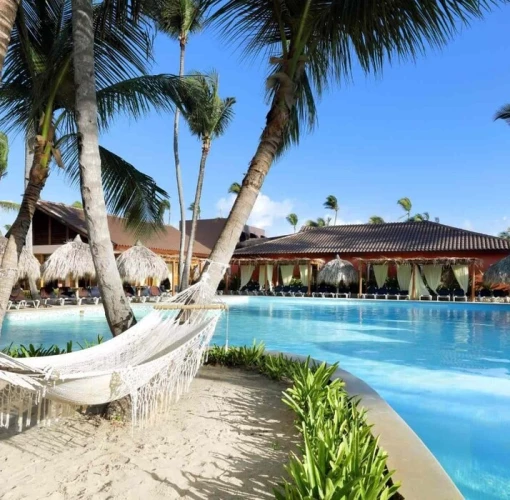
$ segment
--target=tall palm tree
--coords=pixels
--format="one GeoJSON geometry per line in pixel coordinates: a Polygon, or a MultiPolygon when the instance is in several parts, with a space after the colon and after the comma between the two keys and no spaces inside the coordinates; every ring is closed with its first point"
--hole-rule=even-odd
{"type": "Polygon", "coordinates": [[[498,234],[499,237],[505,239],[510,240],[510,227],[508,227],[506,231],[503,231],[498,234]]]}
{"type": "Polygon", "coordinates": [[[378,216],[371,216],[369,219],[368,223],[371,224],[384,224],[385,222],[385,221],[382,217],[378,216]]]}
{"type": "Polygon", "coordinates": [[[8,138],[6,134],[0,131],[0,180],[7,175],[7,171],[8,163],[9,145],[8,138]]]}
{"type": "MultiPolygon", "coordinates": [[[[155,20],[159,30],[178,41],[180,50],[179,65],[179,77],[184,76],[186,46],[190,35],[199,31],[202,27],[205,15],[209,5],[209,0],[153,0],[149,9],[151,17],[155,20]]],[[[181,231],[179,253],[179,283],[182,283],[185,261],[185,227],[186,215],[179,152],[179,128],[180,110],[176,109],[174,118],[173,141],[174,161],[181,222],[181,231]]]]}
{"type": "MultiPolygon", "coordinates": [[[[254,205],[264,180],[275,158],[287,147],[299,140],[300,131],[313,128],[316,121],[315,97],[320,96],[324,88],[329,88],[351,75],[352,67],[359,65],[365,73],[380,73],[385,62],[397,59],[413,59],[429,45],[436,47],[446,44],[463,24],[468,24],[472,18],[481,17],[488,4],[476,0],[458,0],[454,1],[432,0],[424,2],[377,2],[373,1],[353,2],[346,0],[308,0],[268,2],[264,0],[217,0],[218,8],[212,17],[228,40],[244,48],[244,53],[251,56],[270,54],[269,62],[272,68],[267,84],[270,90],[270,107],[260,140],[228,220],[210,256],[212,261],[228,264],[239,237],[254,205]]],[[[211,280],[213,285],[222,279],[218,268],[211,280]]]]}
{"type": "Polygon", "coordinates": [[[295,213],[290,213],[286,218],[287,222],[293,227],[294,231],[294,233],[296,232],[296,228],[299,222],[298,217],[295,213]]]}
{"type": "MultiPolygon", "coordinates": [[[[193,202],[189,204],[188,210],[191,211],[193,213],[195,210],[195,203],[193,202]]],[[[201,209],[199,205],[198,204],[197,209],[198,219],[200,219],[201,211],[201,209]]]]}
{"type": "Polygon", "coordinates": [[[222,99],[219,95],[219,79],[215,72],[210,75],[196,75],[190,78],[189,85],[190,99],[184,98],[182,103],[183,113],[192,135],[196,136],[202,142],[202,150],[194,202],[192,203],[193,209],[190,236],[188,240],[188,244],[184,269],[181,285],[181,289],[187,288],[189,284],[191,265],[197,222],[199,215],[201,197],[206,164],[212,142],[222,136],[225,132],[233,118],[233,107],[235,103],[235,98],[228,98],[222,99]]]}
{"type": "Polygon", "coordinates": [[[13,29],[20,0],[0,0],[0,78],[2,78],[4,61],[8,48],[12,31],[13,29]]]}
{"type": "MultiPolygon", "coordinates": [[[[9,234],[14,237],[14,247],[8,246],[3,256],[2,269],[9,269],[17,267],[17,256],[23,247],[36,205],[49,173],[52,160],[59,166],[66,166],[66,171],[72,182],[79,182],[96,197],[100,182],[88,187],[79,176],[83,171],[78,160],[76,89],[71,62],[73,57],[71,6],[68,0],[38,0],[36,11],[24,2],[19,10],[5,65],[5,75],[0,87],[0,126],[5,130],[23,130],[28,136],[37,126],[37,137],[31,147],[34,152],[34,158],[20,210],[9,234]]],[[[117,26],[108,20],[105,4],[94,4],[94,35],[92,39],[97,71],[96,86],[98,109],[97,120],[101,129],[105,130],[117,114],[129,112],[135,119],[152,107],[173,110],[169,99],[176,96],[176,88],[183,85],[177,78],[164,75],[147,76],[147,64],[151,54],[151,45],[146,26],[129,23],[117,26]]],[[[101,167],[97,172],[101,173],[108,207],[112,213],[127,217],[133,228],[146,227],[140,223],[149,223],[155,228],[159,222],[159,202],[167,196],[150,178],[110,151],[100,147],[101,167]]],[[[11,280],[0,280],[0,326],[12,285],[11,280]]],[[[89,240],[92,246],[95,240],[91,233],[89,240]]]]}
{"type": "Polygon", "coordinates": [[[233,194],[238,195],[241,190],[241,186],[239,183],[235,182],[233,182],[229,187],[228,192],[229,194],[233,194]]]}
{"type": "Polygon", "coordinates": [[[337,199],[334,195],[330,195],[328,196],[327,196],[326,200],[323,205],[325,209],[331,210],[335,212],[334,223],[335,226],[337,221],[337,216],[339,209],[339,205],[337,199]]]}
{"type": "Polygon", "coordinates": [[[313,227],[325,227],[328,225],[325,219],[321,217],[318,217],[316,221],[312,220],[307,220],[305,224],[306,226],[313,227]]]}
{"type": "Polygon", "coordinates": [[[403,217],[407,217],[406,221],[410,221],[411,219],[412,202],[411,201],[408,197],[405,197],[398,200],[397,203],[406,213],[403,217]]]}

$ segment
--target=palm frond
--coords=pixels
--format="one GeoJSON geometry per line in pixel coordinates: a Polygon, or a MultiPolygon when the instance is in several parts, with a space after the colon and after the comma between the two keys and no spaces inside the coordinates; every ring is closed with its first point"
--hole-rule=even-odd
{"type": "MultiPolygon", "coordinates": [[[[108,212],[114,215],[126,218],[128,227],[138,234],[161,230],[162,225],[161,205],[168,198],[168,194],[162,189],[158,187],[154,179],[138,170],[131,164],[105,148],[100,147],[102,175],[102,180],[108,212]]],[[[79,186],[80,180],[80,174],[78,158],[77,136],[72,134],[61,138],[59,146],[62,151],[62,156],[65,167],[65,173],[71,184],[79,186]]]]}
{"type": "Polygon", "coordinates": [[[496,120],[503,120],[507,122],[510,126],[510,104],[507,104],[498,110],[494,118],[496,120]]]}
{"type": "Polygon", "coordinates": [[[20,204],[15,202],[7,201],[0,201],[0,210],[13,212],[17,212],[20,208],[20,204]]]}
{"type": "Polygon", "coordinates": [[[0,131],[0,179],[7,175],[8,161],[9,148],[9,144],[7,135],[0,131]]]}

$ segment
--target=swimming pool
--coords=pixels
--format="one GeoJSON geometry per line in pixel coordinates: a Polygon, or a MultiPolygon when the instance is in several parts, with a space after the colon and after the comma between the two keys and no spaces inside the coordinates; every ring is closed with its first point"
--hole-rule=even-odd
{"type": "MultiPolygon", "coordinates": [[[[230,304],[229,325],[230,344],[251,344],[254,339],[265,341],[267,348],[308,355],[331,362],[339,361],[341,366],[363,379],[375,388],[411,426],[440,461],[467,499],[501,500],[510,496],[510,307],[505,305],[429,303],[252,297],[225,297],[230,304]]],[[[85,308],[85,313],[80,315],[77,311],[58,311],[58,321],[54,313],[12,314],[7,319],[0,346],[12,343],[57,344],[65,346],[66,341],[93,340],[99,333],[109,338],[108,328],[101,310],[85,308]]],[[[224,344],[227,322],[222,321],[217,330],[214,342],[224,344]]],[[[138,306],[136,312],[139,317],[147,313],[148,306],[138,306]]]]}

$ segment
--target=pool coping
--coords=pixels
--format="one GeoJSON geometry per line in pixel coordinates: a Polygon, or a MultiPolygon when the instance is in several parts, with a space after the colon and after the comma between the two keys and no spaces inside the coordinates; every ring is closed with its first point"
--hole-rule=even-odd
{"type": "MultiPolygon", "coordinates": [[[[463,500],[463,496],[437,459],[418,436],[391,406],[368,384],[348,371],[338,368],[333,376],[344,381],[347,392],[352,396],[359,397],[361,405],[367,410],[367,423],[372,426],[374,436],[379,436],[379,444],[388,454],[387,464],[389,469],[396,471],[392,477],[394,481],[402,482],[399,492],[405,499],[414,500],[463,500]]],[[[281,354],[292,359],[305,361],[308,357],[291,353],[276,351],[267,351],[268,354],[275,355],[281,354]]],[[[320,363],[324,361],[310,358],[314,362],[320,363]]]]}

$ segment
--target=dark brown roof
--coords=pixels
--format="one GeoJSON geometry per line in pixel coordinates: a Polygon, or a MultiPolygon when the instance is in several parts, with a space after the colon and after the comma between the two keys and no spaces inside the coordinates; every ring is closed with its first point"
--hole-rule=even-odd
{"type": "Polygon", "coordinates": [[[490,235],[482,234],[428,221],[422,222],[410,222],[332,226],[316,228],[308,228],[295,234],[234,251],[234,256],[280,254],[325,254],[332,253],[347,254],[413,252],[489,251],[510,251],[510,241],[490,235]]]}
{"type": "MultiPolygon", "coordinates": [[[[196,235],[195,239],[207,247],[212,249],[214,246],[227,222],[227,218],[220,218],[208,219],[201,219],[197,221],[196,235]]],[[[243,231],[249,238],[250,233],[263,238],[266,232],[262,229],[251,226],[245,225],[243,231]]],[[[191,229],[191,221],[189,220],[185,222],[186,235],[189,236],[191,229]]]]}
{"type": "MultiPolygon", "coordinates": [[[[108,224],[112,243],[117,246],[130,247],[134,245],[137,239],[141,239],[142,243],[150,249],[173,253],[179,251],[180,232],[175,228],[171,226],[164,226],[166,231],[146,237],[139,238],[125,228],[125,219],[110,215],[108,215],[108,224]]],[[[87,230],[83,210],[69,206],[64,204],[45,201],[38,201],[38,209],[49,216],[57,219],[83,236],[87,236],[87,230]]],[[[197,241],[195,241],[194,248],[194,254],[205,257],[209,255],[211,250],[197,241]]]]}

